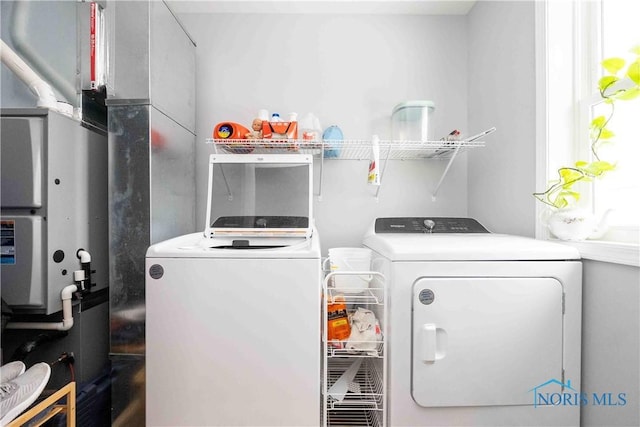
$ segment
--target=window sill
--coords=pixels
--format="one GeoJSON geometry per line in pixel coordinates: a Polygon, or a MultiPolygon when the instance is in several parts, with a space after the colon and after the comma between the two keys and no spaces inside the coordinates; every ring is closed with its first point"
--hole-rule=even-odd
{"type": "Polygon", "coordinates": [[[581,241],[577,242],[554,240],[556,242],[574,247],[579,251],[582,258],[585,259],[626,265],[640,267],[640,245],[629,243],[622,243],[606,241],[581,241]]]}

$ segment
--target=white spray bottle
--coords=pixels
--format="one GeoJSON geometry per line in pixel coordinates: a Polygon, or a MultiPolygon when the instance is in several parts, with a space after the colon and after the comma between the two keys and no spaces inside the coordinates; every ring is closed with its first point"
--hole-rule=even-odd
{"type": "Polygon", "coordinates": [[[380,184],[380,154],[379,139],[378,135],[372,135],[372,152],[371,159],[369,164],[368,173],[368,184],[379,186],[380,184]]]}

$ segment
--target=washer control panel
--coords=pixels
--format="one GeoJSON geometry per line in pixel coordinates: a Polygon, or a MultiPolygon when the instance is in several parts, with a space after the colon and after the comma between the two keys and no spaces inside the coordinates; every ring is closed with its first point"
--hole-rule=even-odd
{"type": "Polygon", "coordinates": [[[477,221],[471,218],[429,217],[395,217],[393,218],[377,218],[375,222],[375,233],[453,233],[488,233],[490,232],[477,221]]]}
{"type": "Polygon", "coordinates": [[[283,216],[223,216],[216,219],[212,225],[212,227],[221,228],[278,228],[307,228],[309,221],[307,217],[283,216]]]}

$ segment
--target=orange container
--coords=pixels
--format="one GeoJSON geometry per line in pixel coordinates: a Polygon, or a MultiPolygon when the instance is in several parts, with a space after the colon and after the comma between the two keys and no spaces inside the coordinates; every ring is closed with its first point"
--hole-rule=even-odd
{"type": "Polygon", "coordinates": [[[346,340],[350,335],[351,329],[349,321],[344,296],[336,296],[333,300],[333,302],[328,302],[327,311],[327,328],[328,340],[346,340]]]}
{"type": "Polygon", "coordinates": [[[298,132],[297,131],[297,121],[287,122],[273,122],[263,121],[262,128],[263,139],[297,139],[298,132]]]}
{"type": "Polygon", "coordinates": [[[227,144],[222,145],[223,149],[226,151],[237,154],[244,154],[251,153],[255,148],[249,144],[242,141],[234,141],[237,140],[245,140],[247,135],[250,131],[246,127],[234,122],[223,122],[218,124],[214,127],[213,136],[214,139],[234,140],[227,144]]]}
{"type": "Polygon", "coordinates": [[[250,132],[247,128],[237,123],[231,122],[223,122],[217,124],[214,129],[213,136],[214,139],[245,139],[245,135],[250,132]]]}

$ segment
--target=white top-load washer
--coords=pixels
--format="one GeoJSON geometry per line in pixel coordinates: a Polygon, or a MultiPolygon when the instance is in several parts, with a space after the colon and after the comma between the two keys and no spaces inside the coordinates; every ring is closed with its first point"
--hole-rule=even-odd
{"type": "Polygon", "coordinates": [[[400,218],[378,218],[362,243],[374,251],[373,268],[386,275],[389,288],[387,355],[389,359],[388,404],[389,426],[498,425],[579,425],[580,416],[581,322],[581,264],[578,252],[572,247],[528,238],[490,233],[474,219],[404,217],[400,218]]]}
{"type": "Polygon", "coordinates": [[[209,202],[205,231],[179,237],[151,246],[146,253],[146,421],[149,426],[252,426],[262,425],[295,426],[316,426],[320,425],[321,259],[320,242],[312,220],[311,197],[312,160],[310,156],[294,154],[284,155],[215,155],[210,157],[209,202]]]}

